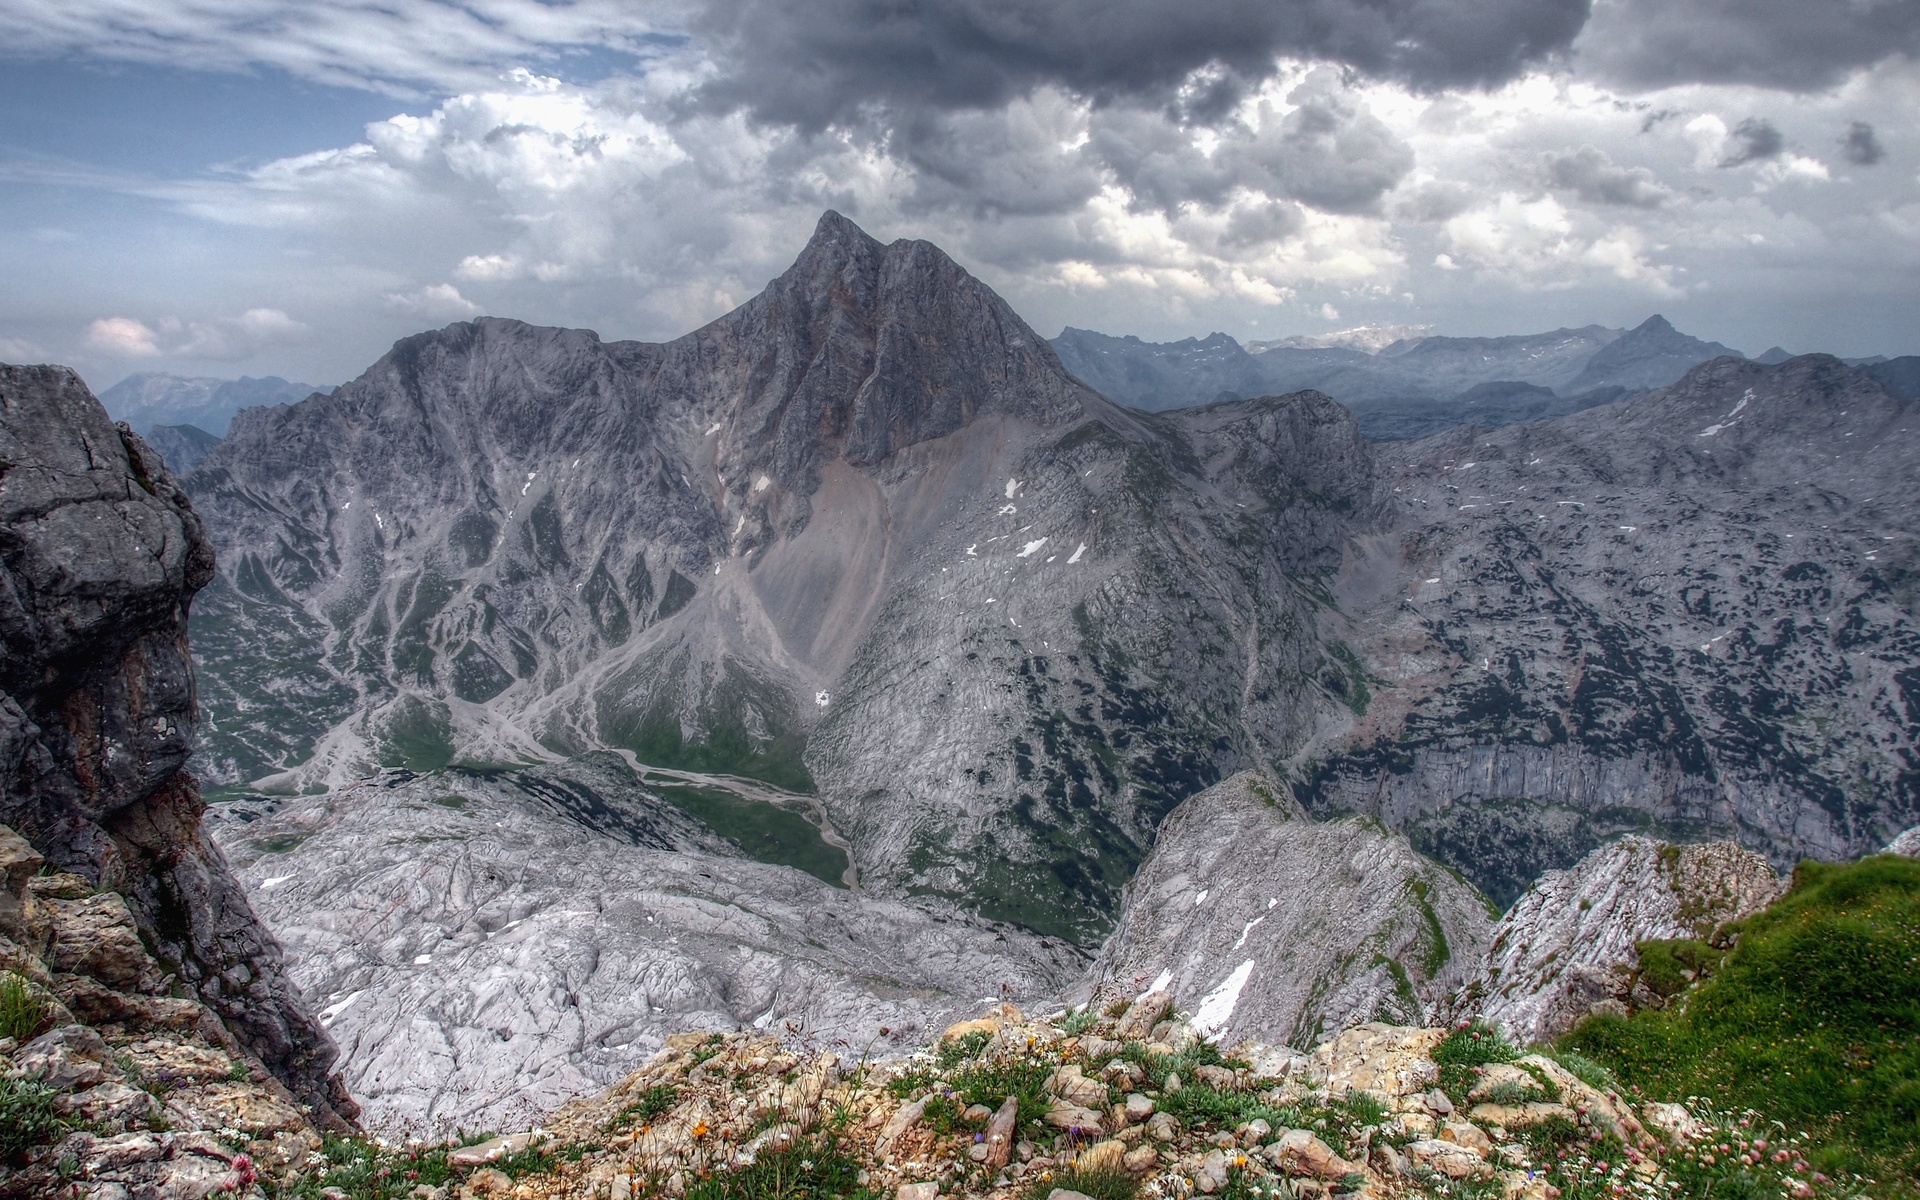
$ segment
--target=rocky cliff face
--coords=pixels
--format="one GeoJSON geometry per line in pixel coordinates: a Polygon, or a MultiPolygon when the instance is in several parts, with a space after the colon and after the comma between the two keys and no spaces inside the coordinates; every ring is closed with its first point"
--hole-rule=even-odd
{"type": "Polygon", "coordinates": [[[1313,813],[1373,813],[1507,903],[1544,868],[1570,865],[1603,840],[1637,830],[1683,840],[1729,837],[1785,866],[1806,855],[1839,860],[1875,850],[1920,815],[1920,680],[1911,667],[1920,648],[1915,587],[1919,409],[1832,358],[1807,355],[1773,367],[1722,358],[1666,390],[1538,425],[1444,436],[1382,449],[1402,515],[1393,535],[1357,543],[1337,588],[1373,698],[1366,713],[1303,755],[1295,792],[1313,813]]]}
{"type": "Polygon", "coordinates": [[[1316,822],[1294,807],[1284,787],[1263,774],[1247,771],[1187,800],[1165,823],[1155,848],[1129,886],[1122,920],[1091,971],[1099,1003],[1164,990],[1201,1030],[1225,1045],[1251,1040],[1305,1049],[1353,1025],[1375,1020],[1415,1025],[1477,972],[1495,920],[1482,896],[1400,838],[1367,818],[1316,822]]]}
{"type": "Polygon", "coordinates": [[[1337,564],[1347,529],[1382,515],[1369,451],[1345,411],[1316,395],[1242,402],[1157,419],[1115,408],[1076,381],[1005,304],[929,244],[880,244],[830,213],[797,263],[751,303],[667,345],[602,342],[592,334],[481,320],[406,340],[358,381],[288,408],[249,411],[188,481],[221,549],[222,573],[194,610],[211,724],[198,761],[222,783],[343,784],[377,766],[531,761],[613,747],[647,763],[816,796],[873,890],[956,898],[980,913],[1090,943],[1099,937],[1160,819],[1181,799],[1233,770],[1290,754],[1320,708],[1343,703],[1349,674],[1312,636],[1318,602],[1302,580],[1337,564]]]}
{"type": "Polygon", "coordinates": [[[186,639],[188,601],[213,574],[213,553],[198,516],[155,454],[123,426],[117,429],[72,371],[54,367],[0,368],[0,668],[0,820],[18,830],[50,864],[124,899],[146,944],[184,990],[210,1007],[242,1043],[324,1118],[353,1111],[329,1070],[335,1050],[285,975],[278,947],[254,918],[243,892],[200,828],[201,801],[195,780],[183,771],[196,725],[194,678],[186,639]]]}
{"type": "Polygon", "coordinates": [[[1676,846],[1641,837],[1628,837],[1594,851],[1570,869],[1546,873],[1502,916],[1477,976],[1448,1005],[1455,1016],[1482,1015],[1504,1026],[1519,1045],[1555,1039],[1593,1011],[1662,1006],[1660,995],[1635,987],[1639,942],[1708,938],[1721,926],[1759,912],[1784,892],[1785,882],[1762,857],[1726,842],[1676,846]]]}

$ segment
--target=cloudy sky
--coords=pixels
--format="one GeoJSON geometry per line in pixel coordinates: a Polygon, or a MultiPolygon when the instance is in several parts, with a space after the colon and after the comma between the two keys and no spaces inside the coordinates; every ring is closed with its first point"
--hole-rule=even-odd
{"type": "Polygon", "coordinates": [[[340,381],[360,372],[399,335],[483,312],[655,340],[684,333],[750,297],[794,257],[823,208],[838,208],[878,236],[932,239],[997,288],[1047,336],[1068,324],[1160,340],[1224,330],[1246,341],[1381,323],[1478,336],[1667,315],[1684,330],[1756,353],[1773,344],[1854,355],[1920,351],[1920,0],[339,0],[0,0],[0,360],[69,362],[100,388],[137,369],[340,381]]]}

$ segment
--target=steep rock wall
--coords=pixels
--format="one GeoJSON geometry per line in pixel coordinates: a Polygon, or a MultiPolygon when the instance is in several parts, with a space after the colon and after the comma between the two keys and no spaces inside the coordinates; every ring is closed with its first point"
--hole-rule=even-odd
{"type": "Polygon", "coordinates": [[[182,768],[192,748],[197,716],[186,629],[189,600],[213,576],[214,554],[199,519],[157,455],[124,426],[117,428],[74,373],[64,368],[0,366],[0,709],[0,820],[21,832],[51,864],[125,897],[148,946],[185,989],[207,1005],[299,1098],[336,1123],[354,1110],[330,1069],[336,1051],[284,973],[279,947],[258,921],[221,855],[201,832],[199,786],[182,768]]]}

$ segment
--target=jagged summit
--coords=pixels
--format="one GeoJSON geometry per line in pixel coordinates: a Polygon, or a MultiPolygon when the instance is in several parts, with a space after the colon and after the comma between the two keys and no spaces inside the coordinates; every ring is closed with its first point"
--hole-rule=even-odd
{"type": "Polygon", "coordinates": [[[1667,386],[1692,366],[1723,356],[1745,358],[1738,350],[1680,333],[1663,315],[1656,314],[1593,353],[1583,370],[1559,391],[1569,395],[1609,386],[1639,390],[1667,386]]]}

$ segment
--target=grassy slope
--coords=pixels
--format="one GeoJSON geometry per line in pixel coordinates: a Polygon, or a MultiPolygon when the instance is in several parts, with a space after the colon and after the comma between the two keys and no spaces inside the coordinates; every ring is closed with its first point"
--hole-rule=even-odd
{"type": "Polygon", "coordinates": [[[1858,1173],[1878,1181],[1871,1194],[1920,1196],[1920,861],[1881,855],[1849,865],[1802,863],[1785,898],[1738,926],[1738,944],[1717,971],[1665,1011],[1590,1019],[1564,1038],[1561,1045],[1599,1060],[1650,1098],[1679,1101],[1702,1094],[1721,1104],[1754,1109],[1815,1143],[1814,1165],[1833,1175],[1858,1173]]]}

